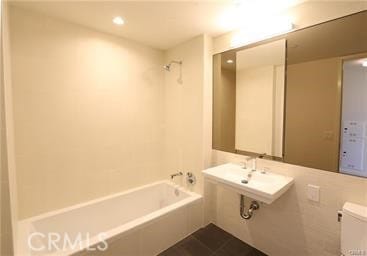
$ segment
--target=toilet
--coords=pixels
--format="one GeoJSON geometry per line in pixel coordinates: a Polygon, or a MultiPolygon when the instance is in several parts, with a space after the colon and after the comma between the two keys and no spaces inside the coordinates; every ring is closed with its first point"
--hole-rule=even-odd
{"type": "Polygon", "coordinates": [[[363,256],[367,256],[367,207],[347,202],[344,205],[342,210],[341,231],[341,255],[348,256],[354,256],[358,255],[363,256]]]}

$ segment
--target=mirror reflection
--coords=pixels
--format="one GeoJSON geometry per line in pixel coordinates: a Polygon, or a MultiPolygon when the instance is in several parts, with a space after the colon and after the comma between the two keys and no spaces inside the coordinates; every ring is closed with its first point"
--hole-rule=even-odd
{"type": "Polygon", "coordinates": [[[213,149],[244,154],[266,154],[274,159],[293,164],[329,171],[367,177],[367,50],[367,12],[365,11],[297,31],[252,45],[214,55],[214,78],[213,149]]]}
{"type": "Polygon", "coordinates": [[[362,174],[366,174],[367,166],[367,150],[366,143],[367,131],[366,127],[367,115],[367,54],[360,58],[354,58],[346,60],[343,62],[342,113],[341,122],[342,126],[341,133],[340,163],[339,172],[357,175],[362,174]]]}
{"type": "Polygon", "coordinates": [[[235,135],[235,147],[236,151],[248,152],[264,154],[271,156],[282,157],[283,112],[284,94],[285,56],[285,40],[281,40],[236,52],[236,84],[235,135]]]}
{"type": "Polygon", "coordinates": [[[286,41],[282,39],[269,43],[247,49],[236,51],[232,51],[214,56],[214,124],[214,141],[216,148],[226,151],[251,155],[256,154],[271,156],[275,158],[282,158],[283,150],[283,127],[285,72],[285,61],[286,41]]]}

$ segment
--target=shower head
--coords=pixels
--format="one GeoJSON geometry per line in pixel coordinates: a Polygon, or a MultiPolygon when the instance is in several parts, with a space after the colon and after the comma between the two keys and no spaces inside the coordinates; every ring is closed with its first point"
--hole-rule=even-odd
{"type": "Polygon", "coordinates": [[[177,61],[173,60],[171,61],[167,64],[162,67],[167,71],[170,71],[172,63],[173,64],[175,64],[182,65],[182,61],[177,61]]]}
{"type": "Polygon", "coordinates": [[[170,71],[171,64],[167,64],[162,67],[167,71],[170,71]]]}

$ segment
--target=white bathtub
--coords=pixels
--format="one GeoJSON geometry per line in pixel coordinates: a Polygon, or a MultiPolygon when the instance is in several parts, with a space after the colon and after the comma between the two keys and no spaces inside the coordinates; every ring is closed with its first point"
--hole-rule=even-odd
{"type": "Polygon", "coordinates": [[[202,210],[203,204],[202,196],[185,190],[168,181],[160,181],[110,196],[27,219],[19,222],[19,229],[18,254],[27,256],[34,255],[88,255],[93,250],[106,249],[107,255],[144,256],[156,255],[202,226],[202,210]],[[52,244],[59,236],[60,240],[52,244]],[[74,247],[69,245],[76,243],[74,247]],[[35,249],[32,251],[30,245],[35,249]],[[78,242],[83,241],[82,245],[78,242]]]}

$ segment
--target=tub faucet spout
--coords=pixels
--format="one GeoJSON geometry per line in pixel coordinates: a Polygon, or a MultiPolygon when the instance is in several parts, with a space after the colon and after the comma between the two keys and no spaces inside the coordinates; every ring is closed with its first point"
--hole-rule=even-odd
{"type": "Polygon", "coordinates": [[[170,176],[173,181],[174,177],[178,176],[182,176],[183,174],[181,171],[176,173],[170,175],[170,176]]]}

